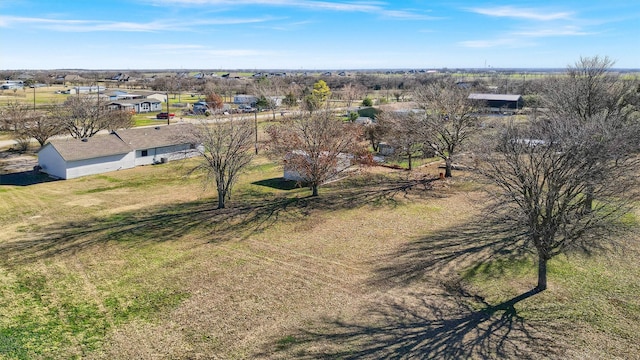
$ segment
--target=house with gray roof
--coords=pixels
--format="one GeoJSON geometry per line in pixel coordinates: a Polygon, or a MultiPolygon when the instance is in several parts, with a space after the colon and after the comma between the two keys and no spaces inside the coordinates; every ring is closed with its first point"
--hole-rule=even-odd
{"type": "Polygon", "coordinates": [[[106,105],[108,109],[113,110],[122,110],[131,111],[137,113],[144,113],[156,111],[162,111],[162,102],[158,100],[154,99],[145,98],[137,99],[129,99],[123,98],[123,99],[112,101],[106,105]]]}
{"type": "Polygon", "coordinates": [[[183,159],[199,155],[194,137],[194,127],[190,124],[182,124],[119,130],[103,135],[96,135],[92,137],[83,139],[66,138],[54,139],[45,145],[38,153],[38,163],[40,171],[61,179],[70,179],[85,176],[132,168],[136,166],[163,163],[173,160],[183,159]]]}

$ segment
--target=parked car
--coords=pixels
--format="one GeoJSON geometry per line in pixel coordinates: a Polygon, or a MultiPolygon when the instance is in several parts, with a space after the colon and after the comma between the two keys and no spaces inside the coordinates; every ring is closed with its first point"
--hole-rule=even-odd
{"type": "Polygon", "coordinates": [[[158,119],[173,119],[175,116],[175,114],[173,113],[162,112],[156,115],[157,120],[158,119]]]}

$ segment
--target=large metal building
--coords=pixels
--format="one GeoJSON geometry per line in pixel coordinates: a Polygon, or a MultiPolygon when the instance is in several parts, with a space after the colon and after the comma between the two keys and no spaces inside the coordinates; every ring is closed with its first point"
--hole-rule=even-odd
{"type": "Polygon", "coordinates": [[[499,112],[503,110],[510,110],[510,111],[522,109],[523,105],[523,99],[521,95],[501,94],[489,94],[473,93],[469,95],[469,99],[472,100],[483,102],[487,105],[484,105],[493,112],[499,112]]]}

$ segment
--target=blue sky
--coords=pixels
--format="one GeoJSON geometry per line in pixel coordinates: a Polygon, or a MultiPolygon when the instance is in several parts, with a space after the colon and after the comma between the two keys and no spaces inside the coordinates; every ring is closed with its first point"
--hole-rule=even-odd
{"type": "Polygon", "coordinates": [[[616,61],[617,68],[640,68],[640,0],[526,1],[445,1],[411,0],[402,1],[298,0],[1,0],[0,5],[0,69],[50,69],[71,68],[94,69],[296,69],[481,68],[563,68],[584,56],[607,56],[616,61]]]}

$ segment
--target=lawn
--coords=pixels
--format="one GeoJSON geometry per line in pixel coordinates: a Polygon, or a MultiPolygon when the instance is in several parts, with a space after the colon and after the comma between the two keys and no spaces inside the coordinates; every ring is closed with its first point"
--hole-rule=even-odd
{"type": "Polygon", "coordinates": [[[168,163],[65,181],[47,182],[29,186],[0,186],[0,353],[0,359],[145,359],[438,358],[637,358],[640,351],[640,275],[638,235],[624,235],[609,252],[561,256],[550,263],[550,288],[542,294],[528,295],[536,280],[532,258],[515,253],[510,230],[488,220],[482,208],[486,196],[468,173],[455,172],[453,180],[431,180],[439,169],[426,166],[412,173],[370,167],[349,178],[323,186],[317,199],[308,197],[310,191],[281,181],[282,168],[263,156],[256,158],[233,192],[228,209],[215,209],[214,189],[197,176],[184,176],[196,160],[168,163]],[[520,302],[509,301],[522,294],[520,302]]]}

